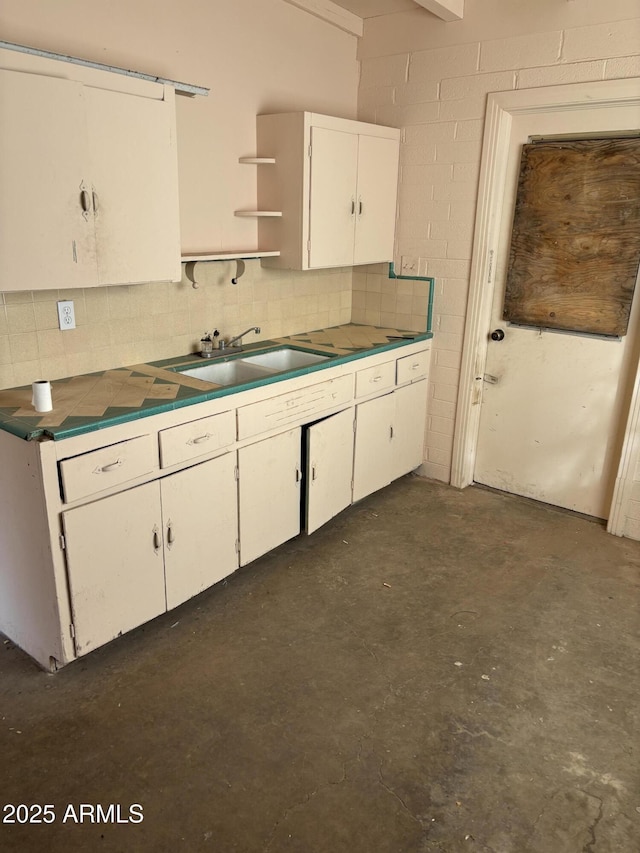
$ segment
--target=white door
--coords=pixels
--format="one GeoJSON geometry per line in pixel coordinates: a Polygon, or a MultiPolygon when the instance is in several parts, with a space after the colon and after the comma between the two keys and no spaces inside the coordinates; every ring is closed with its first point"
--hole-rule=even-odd
{"type": "Polygon", "coordinates": [[[155,481],[63,513],[69,585],[77,654],[82,655],[164,612],[166,608],[159,484],[155,481]]]}
{"type": "Polygon", "coordinates": [[[307,444],[306,489],[306,532],[310,534],[351,504],[352,494],[353,451],[354,447],[354,411],[349,409],[325,419],[309,427],[306,432],[307,444]]]}
{"type": "Polygon", "coordinates": [[[238,451],[240,556],[241,565],[245,565],[258,557],[297,535],[300,531],[301,443],[301,429],[297,428],[287,432],[242,448],[238,451]]]}
{"type": "Polygon", "coordinates": [[[619,341],[569,333],[534,330],[505,323],[502,316],[506,271],[521,146],[532,135],[564,135],[633,129],[638,123],[637,108],[609,108],[515,116],[512,127],[509,160],[496,261],[491,332],[504,332],[503,340],[490,340],[487,356],[474,478],[476,482],[604,519],[610,507],[619,457],[629,392],[629,372],[638,318],[638,297],[634,301],[627,335],[619,341]]]}
{"type": "Polygon", "coordinates": [[[237,539],[238,533],[237,486],[235,476],[236,453],[229,453],[218,458],[195,466],[161,480],[161,496],[163,517],[167,609],[175,607],[234,572],[238,567],[237,539]]]}
{"type": "Polygon", "coordinates": [[[353,264],[361,264],[389,261],[393,259],[398,177],[399,144],[397,140],[360,135],[358,150],[358,171],[356,209],[356,231],[353,264]]]}
{"type": "Polygon", "coordinates": [[[84,286],[97,283],[95,239],[89,192],[91,188],[82,84],[71,81],[32,74],[0,70],[0,218],[0,291],[84,286]]]}
{"type": "Polygon", "coordinates": [[[392,455],[391,444],[393,440],[393,425],[395,417],[395,407],[394,392],[388,394],[356,406],[356,429],[353,483],[353,500],[356,501],[389,484],[392,479],[392,455]]]}
{"type": "Polygon", "coordinates": [[[89,144],[92,157],[92,181],[95,192],[95,222],[100,284],[180,280],[180,239],[174,106],[172,102],[85,87],[89,144]]]}
{"type": "Polygon", "coordinates": [[[358,135],[324,128],[311,127],[312,154],[311,159],[309,235],[309,266],[313,268],[351,265],[353,261],[355,224],[356,220],[356,192],[358,161],[358,135]]]}

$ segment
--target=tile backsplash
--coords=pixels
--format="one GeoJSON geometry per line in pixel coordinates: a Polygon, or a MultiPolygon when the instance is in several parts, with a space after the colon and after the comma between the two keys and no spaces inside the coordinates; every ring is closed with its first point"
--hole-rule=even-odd
{"type": "Polygon", "coordinates": [[[362,323],[392,327],[412,331],[426,331],[430,289],[429,281],[397,279],[389,279],[389,264],[384,263],[354,268],[352,288],[352,313],[351,318],[354,323],[362,323]]]}
{"type": "Polygon", "coordinates": [[[199,285],[195,290],[185,275],[180,283],[156,283],[83,289],[7,292],[0,294],[0,389],[23,385],[38,379],[52,379],[164,358],[197,350],[202,333],[218,328],[223,336],[232,337],[251,325],[261,326],[261,334],[249,337],[252,342],[349,322],[352,310],[352,268],[305,272],[263,269],[258,260],[245,261],[246,270],[235,286],[230,282],[236,274],[236,262],[204,262],[196,265],[195,278],[199,285]],[[59,331],[56,301],[68,299],[74,302],[76,326],[73,330],[59,331]]]}

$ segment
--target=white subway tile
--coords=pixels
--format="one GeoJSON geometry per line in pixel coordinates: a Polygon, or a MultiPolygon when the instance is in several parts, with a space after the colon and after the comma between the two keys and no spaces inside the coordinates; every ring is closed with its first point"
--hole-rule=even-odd
{"type": "Polygon", "coordinates": [[[446,402],[456,403],[457,399],[457,386],[442,384],[433,384],[433,395],[434,399],[446,402]]]}
{"type": "MultiPolygon", "coordinates": [[[[433,188],[433,196],[434,202],[467,201],[475,202],[477,198],[478,188],[477,181],[467,183],[457,182],[435,185],[433,188]]],[[[449,216],[451,216],[451,212],[449,207],[449,216]]]]}
{"type": "Polygon", "coordinates": [[[451,463],[451,451],[444,450],[437,448],[427,446],[427,461],[431,463],[435,463],[442,466],[449,466],[451,463]]]}
{"type": "Polygon", "coordinates": [[[450,164],[436,164],[432,165],[427,164],[423,165],[408,165],[402,168],[401,173],[401,182],[422,187],[433,184],[443,183],[447,183],[453,179],[453,166],[450,164]]]}
{"type": "Polygon", "coordinates": [[[465,241],[448,241],[446,257],[451,259],[464,260],[472,258],[473,248],[472,237],[465,241]]]}
{"type": "Polygon", "coordinates": [[[492,92],[511,90],[515,88],[515,71],[505,71],[462,77],[458,76],[442,80],[440,87],[440,100],[458,100],[483,95],[492,92]]]}
{"type": "Polygon", "coordinates": [[[557,85],[598,80],[603,78],[605,61],[595,61],[582,63],[553,65],[545,67],[526,68],[519,71],[518,75],[517,89],[523,89],[532,88],[540,86],[557,85]]]}
{"type": "Polygon", "coordinates": [[[463,260],[429,259],[421,257],[420,271],[419,274],[437,278],[468,278],[470,270],[470,262],[463,260]]]}
{"type": "Polygon", "coordinates": [[[640,43],[640,17],[634,19],[565,30],[562,57],[563,61],[568,62],[589,59],[599,59],[625,56],[637,54],[640,43]]]}
{"type": "Polygon", "coordinates": [[[480,60],[479,67],[481,71],[489,71],[508,70],[543,65],[550,65],[559,61],[563,33],[559,30],[550,32],[531,34],[482,42],[480,49],[480,60]]]}
{"type": "Polygon", "coordinates": [[[402,186],[398,204],[400,221],[411,229],[413,225],[421,224],[425,226],[431,221],[445,221],[449,219],[450,205],[445,201],[433,201],[416,193],[405,193],[402,186]]]}
{"type": "Polygon", "coordinates": [[[445,77],[463,74],[472,74],[478,70],[479,43],[473,43],[432,49],[415,52],[410,55],[409,70],[408,78],[410,82],[426,79],[441,80],[445,77]]]}
{"type": "Polygon", "coordinates": [[[445,241],[430,240],[426,236],[424,239],[409,243],[404,241],[402,226],[400,226],[398,238],[398,244],[401,254],[407,254],[425,256],[436,259],[439,258],[446,258],[447,245],[445,241]]]}
{"type": "Polygon", "coordinates": [[[451,202],[451,209],[450,216],[452,220],[460,222],[473,223],[475,222],[476,212],[476,204],[472,202],[457,201],[456,200],[451,202]]]}

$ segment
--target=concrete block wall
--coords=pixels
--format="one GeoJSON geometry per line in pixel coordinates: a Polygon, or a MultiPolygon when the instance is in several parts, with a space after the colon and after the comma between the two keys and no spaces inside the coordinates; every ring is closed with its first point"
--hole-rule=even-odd
{"type": "MultiPolygon", "coordinates": [[[[488,92],[636,76],[640,75],[640,7],[623,0],[611,0],[595,13],[584,4],[539,2],[535,24],[528,20],[526,8],[509,0],[490,0],[482,10],[483,18],[447,25],[419,12],[394,14],[368,21],[360,47],[361,69],[358,116],[361,120],[396,126],[402,129],[396,260],[397,271],[407,275],[415,274],[435,277],[434,341],[429,406],[429,421],[423,474],[444,481],[450,481],[451,457],[467,301],[485,110],[488,92]]],[[[385,323],[402,326],[406,321],[401,281],[380,283],[385,307],[402,306],[402,312],[384,311],[371,272],[354,275],[353,321],[374,321],[378,309],[385,323]]]]}

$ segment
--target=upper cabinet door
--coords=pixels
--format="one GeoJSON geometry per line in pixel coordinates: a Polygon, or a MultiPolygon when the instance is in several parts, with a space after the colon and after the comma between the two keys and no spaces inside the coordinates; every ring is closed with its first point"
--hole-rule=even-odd
{"type": "Polygon", "coordinates": [[[87,143],[82,85],[71,81],[31,74],[0,70],[0,290],[4,291],[84,286],[97,283],[96,259],[87,143]]]}
{"type": "Polygon", "coordinates": [[[387,261],[393,258],[398,178],[399,145],[397,140],[364,135],[360,135],[358,149],[357,203],[356,210],[357,219],[353,260],[354,265],[387,261]]]}
{"type": "Polygon", "coordinates": [[[356,186],[358,170],[358,137],[354,134],[316,127],[312,127],[311,133],[310,217],[309,267],[350,266],[353,262],[353,251],[356,216],[356,186]]]}
{"type": "Polygon", "coordinates": [[[91,175],[98,258],[99,284],[132,283],[180,279],[180,243],[174,99],[159,100],[86,87],[85,92],[89,146],[91,154],[91,175]]]}

